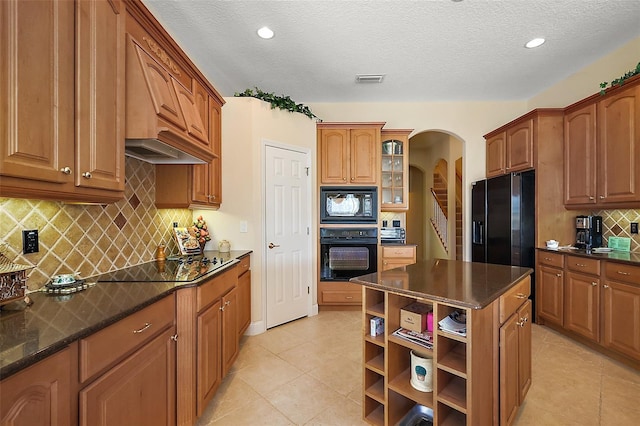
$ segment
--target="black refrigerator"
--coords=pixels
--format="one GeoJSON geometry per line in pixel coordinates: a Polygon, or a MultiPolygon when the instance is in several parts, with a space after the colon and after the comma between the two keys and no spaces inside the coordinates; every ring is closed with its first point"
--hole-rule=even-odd
{"type": "MultiPolygon", "coordinates": [[[[472,186],[472,261],[477,262],[528,267],[534,269],[535,259],[535,170],[519,173],[514,173],[474,182],[472,186]]],[[[534,303],[534,275],[532,275],[531,290],[531,299],[534,303]]]]}

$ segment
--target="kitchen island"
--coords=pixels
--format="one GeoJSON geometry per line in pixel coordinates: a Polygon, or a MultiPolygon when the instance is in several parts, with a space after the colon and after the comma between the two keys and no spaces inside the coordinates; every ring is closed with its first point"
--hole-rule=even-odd
{"type": "Polygon", "coordinates": [[[418,408],[421,413],[432,410],[434,425],[507,425],[513,422],[531,384],[531,303],[528,299],[531,286],[530,275],[533,271],[527,268],[437,259],[431,259],[404,267],[353,278],[351,282],[363,285],[363,417],[370,423],[376,425],[395,425],[418,408]],[[417,301],[428,306],[433,312],[432,348],[427,348],[392,334],[401,327],[401,309],[417,301]],[[425,358],[430,358],[432,367],[432,392],[419,391],[411,385],[411,351],[425,358]],[[466,317],[466,334],[456,334],[438,329],[438,322],[455,313],[466,317]],[[384,334],[372,336],[370,330],[370,320],[375,317],[384,319],[384,334]]]}

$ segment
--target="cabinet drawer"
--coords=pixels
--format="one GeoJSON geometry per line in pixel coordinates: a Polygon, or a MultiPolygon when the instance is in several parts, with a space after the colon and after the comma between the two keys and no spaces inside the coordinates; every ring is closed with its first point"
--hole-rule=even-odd
{"type": "Polygon", "coordinates": [[[394,259],[399,258],[403,258],[412,259],[415,263],[415,259],[416,253],[415,246],[382,246],[382,258],[392,258],[394,259]]]}
{"type": "Polygon", "coordinates": [[[612,262],[605,262],[605,273],[607,278],[613,280],[617,281],[621,281],[633,284],[640,285],[640,267],[627,264],[612,262]]]}
{"type": "Polygon", "coordinates": [[[353,304],[362,302],[362,291],[349,291],[331,290],[321,291],[322,302],[328,304],[353,304]]]}
{"type": "Polygon", "coordinates": [[[556,253],[551,253],[546,251],[539,251],[539,263],[554,267],[563,268],[564,266],[564,261],[565,255],[556,253]]]}
{"type": "Polygon", "coordinates": [[[594,259],[590,259],[581,257],[573,256],[567,256],[567,262],[566,264],[568,269],[576,272],[580,272],[595,275],[600,275],[600,260],[594,259]]]}
{"type": "Polygon", "coordinates": [[[238,277],[239,277],[250,269],[250,256],[246,256],[240,259],[239,258],[239,263],[237,266],[238,271],[237,272],[238,277]]]}
{"type": "Polygon", "coordinates": [[[80,341],[79,367],[80,381],[83,382],[110,366],[148,341],[153,337],[174,323],[175,313],[175,305],[174,296],[171,295],[107,327],[80,341]]]}
{"type": "Polygon", "coordinates": [[[344,305],[353,304],[357,305],[362,303],[362,286],[346,282],[319,282],[318,287],[318,302],[321,304],[327,304],[332,305],[339,304],[344,305]]]}
{"type": "Polygon", "coordinates": [[[500,313],[500,324],[504,323],[525,301],[530,296],[530,277],[527,277],[522,280],[500,297],[499,301],[500,313]]]}
{"type": "Polygon", "coordinates": [[[232,267],[211,279],[197,288],[197,312],[199,312],[206,307],[221,297],[234,287],[237,283],[238,272],[237,272],[236,267],[232,267]]]}

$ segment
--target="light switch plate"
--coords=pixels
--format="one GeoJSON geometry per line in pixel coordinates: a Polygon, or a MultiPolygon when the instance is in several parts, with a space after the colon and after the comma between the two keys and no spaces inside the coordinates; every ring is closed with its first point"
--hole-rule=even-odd
{"type": "Polygon", "coordinates": [[[240,232],[242,233],[246,233],[248,228],[248,224],[247,221],[240,221],[240,232]]]}
{"type": "Polygon", "coordinates": [[[35,253],[39,252],[39,248],[38,230],[22,230],[23,242],[23,254],[35,253]]]}

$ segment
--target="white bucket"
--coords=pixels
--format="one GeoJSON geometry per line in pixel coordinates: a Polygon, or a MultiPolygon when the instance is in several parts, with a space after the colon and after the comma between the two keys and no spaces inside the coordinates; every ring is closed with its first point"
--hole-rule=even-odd
{"type": "Polygon", "coordinates": [[[433,367],[431,358],[425,357],[417,353],[412,350],[410,354],[411,356],[411,376],[410,383],[412,387],[421,392],[432,392],[432,371],[433,367]]]}

